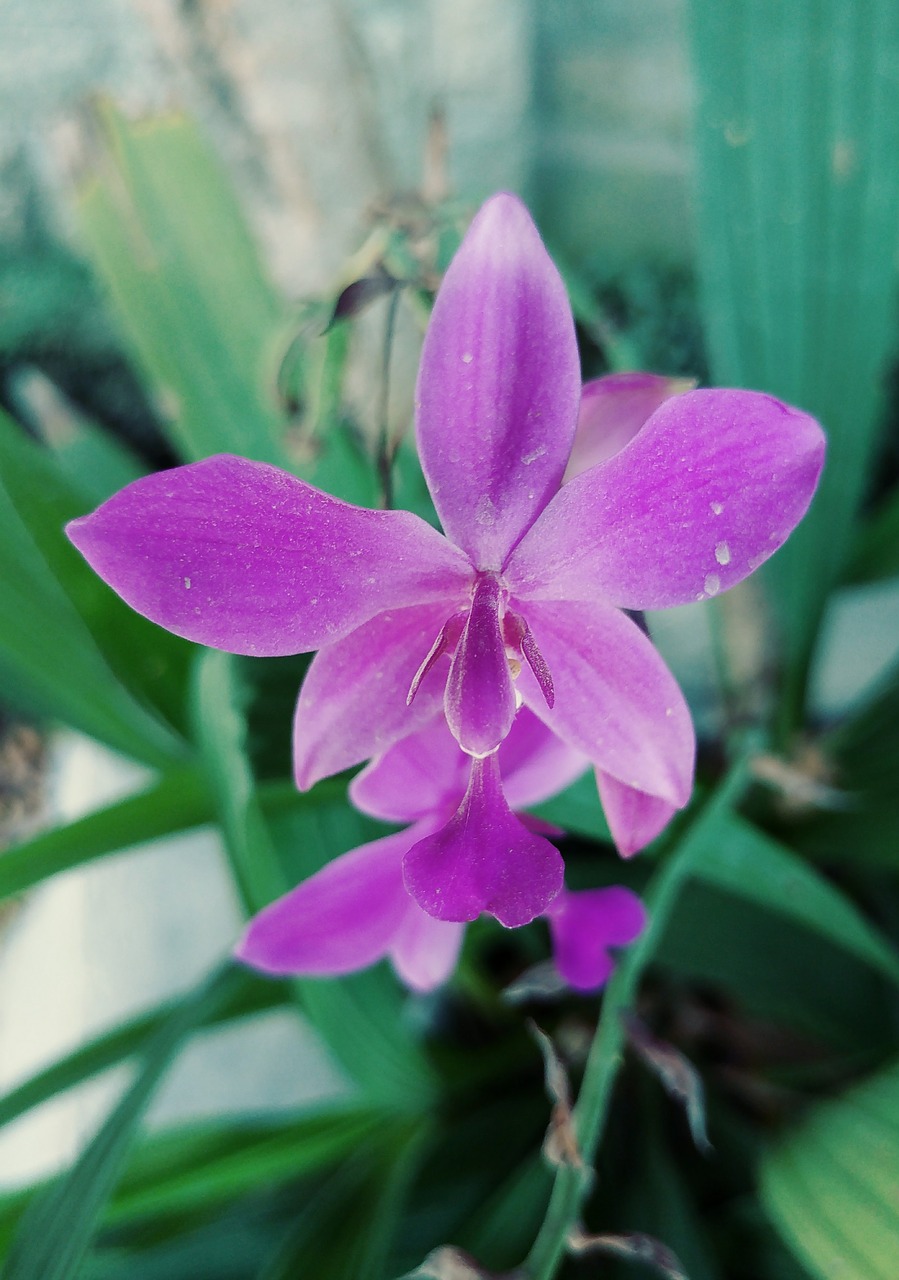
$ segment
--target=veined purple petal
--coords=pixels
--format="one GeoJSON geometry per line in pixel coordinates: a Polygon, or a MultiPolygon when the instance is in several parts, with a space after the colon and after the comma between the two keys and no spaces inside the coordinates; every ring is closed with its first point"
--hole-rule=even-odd
{"type": "Polygon", "coordinates": [[[420,840],[410,849],[403,863],[406,888],[424,910],[439,920],[468,921],[485,912],[490,912],[509,928],[524,925],[541,913],[562,886],[563,862],[556,848],[543,838],[530,833],[510,811],[503,795],[497,759],[495,755],[472,761],[470,786],[457,813],[444,828],[420,840]]]}
{"type": "Polygon", "coordinates": [[[499,194],[487,201],[476,216],[440,287],[424,342],[417,387],[417,441],[423,469],[446,535],[468,553],[477,568],[499,570],[512,548],[559,487],[574,435],[580,392],[579,362],[573,320],[565,288],[525,207],[514,195],[499,194]]]}
{"type": "Polygon", "coordinates": [[[481,757],[495,750],[508,732],[515,714],[516,702],[499,616],[501,591],[494,574],[483,574],[478,577],[469,614],[453,658],[446,687],[446,716],[450,729],[464,751],[474,756],[481,757]]]}
{"type": "Polygon", "coordinates": [[[596,776],[598,791],[608,825],[617,849],[623,857],[629,857],[643,848],[658,836],[667,825],[677,810],[675,806],[658,797],[627,786],[615,778],[597,769],[596,776]]]}
{"type": "Polygon", "coordinates": [[[512,554],[503,577],[518,599],[603,599],[627,609],[662,608],[711,597],[739,582],[778,549],[807,510],[823,464],[825,441],[820,427],[811,417],[767,395],[739,390],[697,390],[666,400],[624,450],[566,484],[512,554]]]}
{"type": "Polygon", "coordinates": [[[339,641],[322,649],[314,658],[301,688],[294,723],[294,768],[298,788],[306,790],[325,777],[383,753],[392,743],[428,724],[442,706],[449,663],[443,656],[423,680],[415,701],[408,707],[406,697],[410,682],[452,606],[430,604],[385,612],[339,641]]]}
{"type": "Polygon", "coordinates": [[[349,793],[352,803],[363,812],[386,821],[406,822],[432,815],[450,813],[458,806],[467,789],[470,760],[461,750],[450,732],[441,708],[440,713],[420,730],[396,743],[359,773],[350,784],[349,793]]]}
{"type": "Polygon", "coordinates": [[[234,953],[242,962],[270,974],[321,975],[347,973],[366,966],[385,956],[399,933],[410,903],[402,882],[402,857],[422,834],[421,825],[365,845],[339,857],[253,917],[234,953]]]}
{"type": "Polygon", "coordinates": [[[571,892],[563,889],[547,911],[557,968],[568,985],[580,991],[595,990],[604,984],[614,968],[614,961],[608,950],[609,946],[622,946],[634,941],[646,925],[646,912],[640,899],[628,889],[616,886],[610,888],[571,892]]]}
{"type": "Polygon", "coordinates": [[[427,992],[442,984],[451,976],[456,966],[464,935],[465,924],[435,919],[426,913],[407,895],[408,907],[402,923],[392,942],[389,955],[397,974],[405,985],[418,992],[427,992]]]}
{"type": "Polygon", "coordinates": [[[648,793],[679,809],[687,802],[691,793],[695,743],[690,715],[680,689],[652,643],[626,615],[606,605],[586,602],[530,601],[521,608],[552,671],[556,689],[555,706],[550,710],[529,670],[523,669],[517,685],[527,706],[561,738],[590,758],[596,767],[628,786],[648,793]]]}
{"type": "Polygon", "coordinates": [[[509,807],[514,811],[538,804],[565,789],[585,771],[589,763],[586,757],[554,734],[524,705],[518,712],[507,736],[497,751],[504,792],[509,807]]]}
{"type": "Polygon", "coordinates": [[[637,372],[610,374],[585,383],[582,389],[577,428],[563,483],[593,466],[611,457],[629,443],[656,409],[669,397],[689,391],[696,384],[690,380],[637,372]]]}
{"type": "Polygon", "coordinates": [[[243,654],[274,656],[305,652],[337,639],[386,609],[436,600],[459,592],[470,580],[470,568],[461,553],[421,520],[409,512],[369,510],[351,506],[270,465],[221,454],[197,463],[146,476],[126,486],[92,514],[69,523],[67,534],[95,570],[130,606],[172,632],[212,647],[243,654]]]}

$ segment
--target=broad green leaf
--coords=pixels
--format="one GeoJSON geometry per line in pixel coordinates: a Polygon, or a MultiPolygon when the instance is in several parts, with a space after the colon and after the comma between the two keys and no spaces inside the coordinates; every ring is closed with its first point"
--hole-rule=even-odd
{"type": "Polygon", "coordinates": [[[811,856],[827,859],[850,870],[857,866],[899,873],[899,793],[895,784],[899,771],[899,665],[895,665],[879,683],[865,703],[825,738],[822,745],[833,768],[834,780],[844,801],[839,809],[816,813],[795,824],[790,838],[811,856]]]}
{"type": "Polygon", "coordinates": [[[231,996],[240,977],[230,965],[203,983],[171,1012],[146,1046],[138,1075],[67,1175],[30,1204],[21,1220],[3,1272],[4,1280],[74,1280],[103,1210],[121,1174],[144,1111],[171,1062],[194,1029],[211,1018],[231,996]]]}
{"type": "MultiPolygon", "coordinates": [[[[6,1125],[27,1111],[119,1063],[140,1053],[173,1012],[176,1002],[168,1001],[156,1008],[112,1028],[77,1048],[0,1097],[0,1126],[6,1125]]],[[[285,994],[277,985],[263,981],[242,970],[237,970],[233,995],[204,1025],[211,1025],[248,1017],[284,1003],[285,994]]]]}
{"type": "Polygon", "coordinates": [[[695,874],[707,883],[734,895],[751,901],[768,911],[786,916],[871,965],[893,981],[899,984],[899,955],[867,920],[850,899],[789,849],[766,836],[739,817],[726,814],[711,832],[703,855],[694,864],[695,874]]]}
{"type": "MultiPolygon", "coordinates": [[[[140,704],[120,682],[75,604],[65,590],[35,533],[41,538],[46,527],[34,531],[23,520],[7,482],[6,458],[0,460],[0,687],[8,701],[34,714],[60,719],[132,757],[160,767],[184,757],[185,746],[154,712],[140,704]]],[[[5,436],[0,422],[0,441],[5,436]]]]}
{"type": "MultiPolygon", "coordinates": [[[[191,646],[133,612],[93,571],[64,535],[65,524],[91,507],[91,495],[65,474],[52,452],[34,443],[13,421],[0,412],[0,475],[6,498],[46,565],[45,576],[52,576],[88,628],[97,647],[118,678],[137,700],[148,702],[171,723],[178,726],[191,646]]],[[[40,582],[34,584],[38,595],[40,582]]]]}
{"type": "Polygon", "coordinates": [[[821,1104],[791,1133],[769,1150],[762,1162],[760,1186],[762,1202],[783,1236],[812,1274],[826,1280],[895,1280],[899,1255],[899,1203],[895,1194],[899,1179],[899,1069],[895,1066],[859,1085],[838,1099],[821,1104]]]}
{"type": "Polygon", "coordinates": [[[873,582],[899,576],[899,490],[893,490],[888,497],[860,528],[855,542],[852,556],[847,569],[847,580],[856,583],[873,582]]]}
{"type": "Polygon", "coordinates": [[[691,0],[691,47],[697,83],[699,259],[712,372],[716,383],[766,390],[815,414],[828,429],[829,455],[821,486],[809,515],[771,564],[768,573],[791,667],[786,709],[793,722],[800,711],[809,660],[828,595],[846,564],[857,510],[873,455],[880,409],[880,384],[893,341],[894,270],[884,266],[893,262],[899,213],[899,10],[892,0],[871,0],[863,6],[829,4],[829,0],[691,0]]]}
{"type": "MultiPolygon", "coordinates": [[[[230,655],[209,651],[198,656],[194,694],[195,733],[202,753],[232,866],[248,915],[260,910],[292,886],[277,853],[261,807],[245,746],[246,722],[236,660],[230,655]]],[[[400,1018],[397,985],[383,967],[342,980],[305,979],[291,983],[300,1004],[335,1056],[371,1101],[402,1110],[418,1110],[430,1100],[433,1086],[431,1070],[411,1028],[400,1018]]],[[[319,865],[341,850],[319,849],[319,865]]]]}
{"type": "Polygon", "coordinates": [[[63,434],[56,432],[46,440],[60,471],[71,484],[94,504],[100,503],[125,486],[147,473],[148,467],[124,442],[109,430],[104,429],[83,418],[79,417],[68,426],[63,434]]]}
{"type": "Polygon", "coordinates": [[[195,127],[178,114],[132,124],[106,103],[99,112],[105,152],[82,185],[78,207],[82,231],[93,262],[111,294],[153,391],[172,441],[189,460],[226,450],[271,463],[289,465],[282,441],[284,422],[276,403],[275,378],[285,320],[283,305],[268,282],[234,197],[215,158],[195,127]]]}

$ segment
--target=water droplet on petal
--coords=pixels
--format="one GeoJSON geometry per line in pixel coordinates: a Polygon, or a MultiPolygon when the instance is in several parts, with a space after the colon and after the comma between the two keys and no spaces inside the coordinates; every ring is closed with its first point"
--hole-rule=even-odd
{"type": "Polygon", "coordinates": [[[720,577],[716,574],[710,574],[705,577],[704,584],[704,591],[707,596],[712,597],[716,595],[721,590],[721,584],[720,577]]]}
{"type": "Polygon", "coordinates": [[[731,554],[729,546],[727,542],[719,542],[715,548],[715,557],[718,564],[722,566],[729,565],[731,558],[731,554]]]}
{"type": "Polygon", "coordinates": [[[724,507],[722,503],[714,501],[710,503],[710,508],[713,514],[717,516],[723,513],[724,507]]]}

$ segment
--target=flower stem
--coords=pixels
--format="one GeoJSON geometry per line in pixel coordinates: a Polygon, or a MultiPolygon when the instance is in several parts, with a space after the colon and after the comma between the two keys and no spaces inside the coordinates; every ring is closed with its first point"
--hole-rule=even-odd
{"type": "MultiPolygon", "coordinates": [[[[602,1009],[573,1117],[578,1144],[586,1168],[591,1168],[604,1131],[616,1077],[622,1063],[626,1037],[623,1014],[633,1008],[641,978],[652,959],[669,922],[683,886],[690,877],[697,861],[706,853],[709,833],[719,815],[734,804],[746,783],[748,759],[759,749],[754,734],[751,742],[746,742],[729,774],[702,807],[693,824],[673,854],[657,870],[646,893],[649,922],[641,937],[626,951],[604,994],[602,1009]]],[[[558,1171],[543,1224],[525,1264],[526,1274],[534,1280],[553,1280],[562,1261],[570,1232],[576,1223],[591,1186],[591,1177],[573,1166],[562,1166],[558,1171]]]]}
{"type": "Polygon", "coordinates": [[[382,359],[377,452],[377,467],[382,489],[382,503],[385,510],[393,507],[393,464],[396,450],[390,439],[389,412],[390,367],[400,293],[400,289],[397,285],[391,292],[386,313],[382,359]]]}

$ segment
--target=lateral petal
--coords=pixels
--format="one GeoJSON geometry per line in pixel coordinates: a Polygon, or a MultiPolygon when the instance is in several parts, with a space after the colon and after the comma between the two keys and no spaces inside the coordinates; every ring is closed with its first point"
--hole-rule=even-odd
{"type": "Polygon", "coordinates": [[[349,785],[349,796],[355,807],[372,816],[386,821],[409,822],[437,813],[454,811],[464,795],[468,784],[469,759],[461,750],[451,733],[441,709],[440,713],[415,733],[395,743],[358,774],[349,785]]]}
{"type": "Polygon", "coordinates": [[[341,637],[385,609],[435,600],[458,591],[470,579],[470,569],[460,552],[414,514],[397,511],[375,511],[352,506],[275,467],[229,455],[218,456],[137,479],[91,513],[68,524],[66,533],[99,575],[133,608],[177,635],[229,652],[276,657],[312,650],[341,637]]]}
{"type": "Polygon", "coordinates": [[[618,852],[624,857],[629,857],[643,848],[659,835],[677,811],[675,806],[658,797],[625,785],[610,775],[596,770],[597,787],[607,822],[618,852]]]}
{"type": "Polygon", "coordinates": [[[571,892],[563,890],[547,911],[556,965],[567,984],[577,990],[591,991],[603,986],[615,966],[608,947],[625,945],[636,939],[645,927],[646,917],[645,908],[637,895],[623,887],[615,886],[610,888],[571,892]]]}
{"type": "Polygon", "coordinates": [[[566,484],[513,552],[503,577],[519,599],[604,599],[620,607],[636,609],[662,608],[708,598],[738,583],[778,549],[807,510],[823,464],[825,441],[821,428],[813,418],[769,396],[742,390],[696,390],[667,399],[623,450],[566,484]]]}
{"type": "Polygon", "coordinates": [[[418,379],[416,430],[422,466],[446,535],[466,552],[478,568],[499,570],[511,549],[558,489],[574,436],[580,393],[579,359],[572,316],[565,287],[524,205],[513,195],[502,193],[488,200],[475,217],[440,287],[424,342],[418,379]]]}
{"type": "Polygon", "coordinates": [[[472,761],[470,785],[459,810],[444,828],[416,842],[404,859],[404,877],[407,890],[424,910],[439,920],[468,921],[487,911],[509,928],[526,924],[543,911],[562,885],[563,861],[555,847],[542,837],[532,834],[510,811],[503,796],[496,755],[472,761]]]}
{"type": "Polygon", "coordinates": [[[319,780],[383,753],[397,740],[416,731],[433,718],[442,707],[449,662],[445,656],[439,659],[425,677],[411,707],[405,700],[412,679],[446,617],[447,606],[430,604],[384,612],[342,639],[321,649],[312,661],[300,691],[294,722],[294,769],[298,789],[307,790],[319,780]]]}
{"type": "Polygon", "coordinates": [[[421,828],[409,829],[362,846],[339,857],[252,918],[235,950],[235,956],[246,964],[273,975],[331,975],[351,972],[369,965],[386,955],[401,928],[410,903],[402,882],[402,857],[421,834],[421,828]]]}
{"type": "Polygon", "coordinates": [[[678,809],[688,802],[692,786],[695,740],[689,710],[677,684],[654,646],[630,618],[607,605],[580,601],[530,601],[521,607],[553,674],[556,691],[554,708],[548,709],[535,679],[523,669],[517,684],[525,703],[552,731],[590,759],[596,767],[625,785],[658,797],[678,809]]]}
{"type": "Polygon", "coordinates": [[[582,388],[577,428],[563,483],[593,466],[611,457],[629,443],[656,409],[671,396],[684,393],[695,385],[691,380],[638,372],[612,373],[587,382],[582,388]]]}
{"type": "Polygon", "coordinates": [[[436,919],[426,913],[413,901],[409,900],[409,905],[400,928],[394,937],[389,953],[391,961],[398,975],[407,986],[418,992],[427,992],[444,983],[455,970],[464,935],[465,924],[436,919]]]}
{"type": "Polygon", "coordinates": [[[553,733],[528,707],[522,706],[518,712],[509,733],[497,751],[504,792],[509,807],[514,811],[538,804],[565,789],[585,771],[590,761],[585,756],[553,733]]]}

